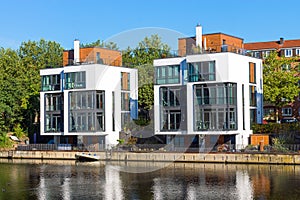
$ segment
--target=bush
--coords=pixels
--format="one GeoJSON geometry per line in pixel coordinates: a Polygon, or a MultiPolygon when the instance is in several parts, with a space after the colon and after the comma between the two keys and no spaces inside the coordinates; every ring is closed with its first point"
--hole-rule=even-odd
{"type": "Polygon", "coordinates": [[[4,132],[0,133],[0,148],[11,148],[13,145],[13,143],[8,136],[7,133],[2,133],[4,132]]]}
{"type": "Polygon", "coordinates": [[[269,133],[276,134],[292,132],[295,133],[300,133],[300,123],[288,123],[282,124],[274,123],[271,123],[267,124],[253,124],[252,127],[253,133],[260,134],[271,134],[269,133]]]}
{"type": "Polygon", "coordinates": [[[287,153],[289,151],[288,148],[285,147],[285,139],[281,137],[275,137],[277,138],[272,138],[272,144],[273,142],[272,149],[273,151],[283,153],[287,153]]]}
{"type": "Polygon", "coordinates": [[[18,137],[21,141],[25,136],[26,138],[26,134],[21,127],[20,124],[18,124],[15,126],[13,131],[15,136],[18,137]]]}

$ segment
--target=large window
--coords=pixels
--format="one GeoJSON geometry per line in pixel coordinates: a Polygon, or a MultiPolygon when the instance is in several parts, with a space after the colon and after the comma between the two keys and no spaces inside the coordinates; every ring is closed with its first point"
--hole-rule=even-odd
{"type": "Polygon", "coordinates": [[[130,121],[131,120],[130,115],[130,93],[125,91],[122,91],[121,94],[121,124],[122,128],[127,125],[130,121]]]}
{"type": "Polygon", "coordinates": [[[100,110],[103,106],[104,100],[104,94],[100,93],[95,93],[95,91],[85,91],[83,92],[70,92],[69,95],[69,101],[70,107],[69,105],[70,110],[81,110],[88,109],[86,110],[94,109],[96,106],[98,110],[99,108],[100,110]]]}
{"type": "Polygon", "coordinates": [[[257,103],[255,102],[257,102],[256,99],[256,87],[254,86],[249,86],[249,98],[250,106],[251,106],[255,107],[257,103]]]}
{"type": "Polygon", "coordinates": [[[62,95],[60,94],[45,94],[45,111],[60,111],[62,108],[62,95]]]}
{"type": "Polygon", "coordinates": [[[66,73],[65,76],[65,88],[68,89],[75,89],[86,88],[86,72],[84,71],[82,72],[76,72],[66,73]]]}
{"type": "Polygon", "coordinates": [[[130,111],[130,93],[126,92],[121,92],[121,110],[124,111],[130,111]]]}
{"type": "Polygon", "coordinates": [[[237,89],[235,83],[219,83],[217,84],[204,84],[194,85],[194,131],[220,130],[237,130],[237,89]]]}
{"type": "Polygon", "coordinates": [[[130,90],[130,73],[125,72],[121,72],[121,127],[124,128],[130,121],[131,120],[130,115],[130,90]]]}
{"type": "Polygon", "coordinates": [[[57,114],[53,113],[47,113],[45,116],[46,120],[45,121],[45,132],[60,132],[62,128],[62,124],[61,117],[60,113],[57,114]]]}
{"type": "Polygon", "coordinates": [[[45,99],[44,97],[45,104],[44,102],[45,108],[44,107],[45,112],[45,132],[61,132],[63,129],[63,125],[62,121],[63,117],[63,105],[62,94],[58,93],[55,93],[51,94],[45,94],[45,99]]]}
{"type": "Polygon", "coordinates": [[[160,129],[163,131],[175,131],[180,129],[181,119],[181,115],[182,111],[181,110],[180,101],[182,90],[181,92],[181,87],[161,87],[160,90],[160,103],[161,107],[160,112],[161,120],[160,129]]]}
{"type": "Polygon", "coordinates": [[[44,91],[56,91],[60,90],[60,75],[58,74],[54,75],[48,75],[42,76],[42,82],[41,86],[42,86],[41,90],[44,91]]]}
{"type": "Polygon", "coordinates": [[[188,63],[188,81],[191,82],[209,81],[213,81],[216,80],[215,71],[215,61],[210,61],[206,62],[202,62],[188,63]]]}
{"type": "Polygon", "coordinates": [[[226,104],[232,105],[236,105],[236,84],[227,83],[225,84],[221,83],[223,84],[217,84],[209,85],[205,84],[197,85],[194,86],[195,99],[198,105],[222,105],[226,104]]]}
{"type": "Polygon", "coordinates": [[[164,87],[160,88],[161,103],[159,104],[165,107],[175,106],[179,106],[180,105],[179,101],[180,97],[180,88],[167,88],[164,87]]]}
{"type": "Polygon", "coordinates": [[[163,113],[161,124],[161,126],[162,130],[167,131],[174,130],[178,130],[180,128],[181,116],[181,111],[179,110],[164,110],[163,113]]]}
{"type": "Polygon", "coordinates": [[[105,91],[77,91],[75,92],[69,92],[69,132],[86,132],[105,131],[105,91]]]}
{"type": "Polygon", "coordinates": [[[173,84],[180,83],[180,65],[172,65],[168,66],[159,66],[155,67],[155,83],[158,84],[173,84]]]}
{"type": "Polygon", "coordinates": [[[257,122],[257,109],[250,109],[250,126],[251,128],[253,124],[257,122]]]}

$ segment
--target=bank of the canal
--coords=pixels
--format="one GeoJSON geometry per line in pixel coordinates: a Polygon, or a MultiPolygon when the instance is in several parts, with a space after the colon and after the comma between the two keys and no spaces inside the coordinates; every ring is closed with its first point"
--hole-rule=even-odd
{"type": "MultiPolygon", "coordinates": [[[[117,152],[114,151],[110,152],[91,152],[91,154],[95,154],[100,157],[101,160],[122,161],[134,161],[157,162],[176,162],[199,163],[228,163],[251,164],[285,164],[300,165],[300,154],[277,154],[255,153],[185,153],[163,152],[157,152],[145,153],[141,152],[137,153],[133,152],[117,152]]],[[[19,159],[38,159],[61,160],[75,160],[75,154],[80,152],[68,151],[0,151],[0,158],[19,159]]]]}

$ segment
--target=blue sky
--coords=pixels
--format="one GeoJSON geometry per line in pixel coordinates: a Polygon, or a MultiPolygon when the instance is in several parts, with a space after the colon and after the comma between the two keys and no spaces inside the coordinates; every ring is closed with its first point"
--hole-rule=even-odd
{"type": "Polygon", "coordinates": [[[199,22],[203,27],[203,33],[210,33],[221,32],[243,38],[245,42],[264,41],[278,40],[281,36],[287,39],[300,39],[299,13],[300,1],[298,0],[217,0],[204,1],[198,0],[188,0],[184,1],[176,0],[153,0],[149,1],[137,0],[110,1],[92,0],[25,0],[8,0],[1,2],[0,10],[0,17],[1,21],[0,30],[0,46],[6,48],[18,48],[22,41],[45,39],[55,41],[61,44],[64,48],[68,49],[72,48],[74,39],[80,39],[81,42],[86,43],[96,41],[97,39],[113,41],[115,39],[124,42],[121,47],[135,44],[136,40],[141,40],[144,36],[154,33],[162,34],[165,42],[169,43],[172,48],[176,50],[177,38],[183,36],[195,36],[195,27],[199,22]]]}

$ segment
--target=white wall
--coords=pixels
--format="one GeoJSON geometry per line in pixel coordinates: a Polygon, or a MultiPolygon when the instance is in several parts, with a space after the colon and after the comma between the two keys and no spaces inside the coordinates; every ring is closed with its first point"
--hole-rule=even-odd
{"type": "MultiPolygon", "coordinates": [[[[249,84],[249,62],[256,63],[256,82],[257,92],[262,93],[261,76],[262,78],[262,61],[259,59],[232,53],[228,53],[205,54],[191,55],[185,57],[187,63],[194,62],[215,61],[216,81],[209,81],[209,83],[220,82],[232,82],[237,84],[237,114],[238,130],[228,131],[210,131],[209,134],[217,134],[228,135],[237,134],[236,141],[237,146],[248,144],[248,136],[253,133],[250,129],[249,84]],[[243,129],[242,88],[243,83],[244,85],[244,99],[245,107],[244,111],[245,127],[245,131],[243,129]]],[[[187,132],[160,132],[159,99],[159,86],[155,86],[154,93],[155,91],[155,134],[190,134],[192,135],[209,133],[207,132],[194,132],[193,129],[193,98],[193,85],[199,83],[206,83],[204,82],[199,82],[195,83],[187,83],[187,118],[188,116],[187,132]]],[[[184,58],[172,58],[168,59],[160,59],[154,61],[154,66],[158,66],[178,64],[182,62],[184,58]]]]}
{"type": "Polygon", "coordinates": [[[40,107],[40,113],[41,135],[100,135],[106,135],[105,140],[106,144],[117,144],[117,139],[119,139],[119,131],[121,131],[121,72],[126,72],[130,73],[130,98],[138,100],[138,83],[137,70],[129,68],[108,66],[104,65],[96,64],[91,65],[86,65],[70,66],[62,68],[49,69],[41,70],[40,73],[41,76],[55,74],[60,74],[62,70],[65,73],[73,72],[86,71],[86,88],[82,89],[78,89],[64,90],[64,132],[60,133],[44,133],[44,93],[59,93],[62,91],[55,91],[41,92],[40,95],[41,102],[40,107]],[[105,132],[95,132],[91,133],[87,132],[86,133],[82,132],[68,132],[68,109],[69,111],[68,104],[69,101],[68,96],[69,91],[85,91],[88,90],[105,90],[105,132]],[[113,131],[112,123],[112,94],[113,90],[115,93],[115,131],[113,131]]]}

